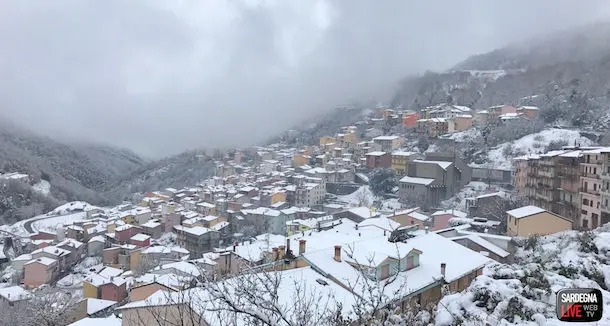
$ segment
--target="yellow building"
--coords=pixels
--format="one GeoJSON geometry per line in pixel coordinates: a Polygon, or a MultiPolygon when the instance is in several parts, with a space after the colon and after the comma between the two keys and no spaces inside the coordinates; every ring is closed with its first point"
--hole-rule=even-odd
{"type": "Polygon", "coordinates": [[[127,215],[122,218],[122,221],[126,223],[127,224],[135,224],[135,215],[130,215],[132,214],[128,215],[127,215]]]}
{"type": "Polygon", "coordinates": [[[324,146],[328,144],[336,143],[336,139],[333,137],[328,136],[324,136],[320,138],[320,146],[324,146]]]}
{"type": "Polygon", "coordinates": [[[401,176],[407,174],[408,165],[410,161],[414,160],[417,154],[413,152],[403,152],[399,151],[392,153],[392,159],[391,168],[396,174],[401,176]]]}
{"type": "Polygon", "coordinates": [[[141,252],[142,248],[139,249],[135,250],[133,250],[130,254],[130,270],[134,270],[140,263],[141,259],[141,252]]]}
{"type": "Polygon", "coordinates": [[[525,206],[523,207],[507,211],[507,234],[511,236],[526,237],[534,235],[547,235],[572,229],[572,221],[566,218],[535,206],[525,206]]]}
{"type": "Polygon", "coordinates": [[[295,154],[293,157],[293,167],[299,167],[305,165],[307,165],[309,162],[309,156],[302,154],[295,154]]]}
{"type": "Polygon", "coordinates": [[[282,191],[283,192],[277,192],[271,195],[271,203],[272,205],[277,203],[280,202],[287,202],[286,193],[282,191]]]}
{"type": "Polygon", "coordinates": [[[97,299],[99,296],[99,288],[87,281],[83,281],[83,297],[86,298],[90,298],[97,299]]]}

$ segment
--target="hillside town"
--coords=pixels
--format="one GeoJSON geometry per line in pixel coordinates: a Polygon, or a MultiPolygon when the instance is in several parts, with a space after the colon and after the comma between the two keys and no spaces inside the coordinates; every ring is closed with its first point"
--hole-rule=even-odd
{"type": "MultiPolygon", "coordinates": [[[[283,311],[243,313],[256,309],[254,303],[238,300],[237,290],[252,282],[250,275],[274,275],[283,281],[274,283],[281,303],[294,297],[294,283],[300,282],[344,304],[336,314],[357,324],[374,317],[383,306],[406,308],[412,305],[433,311],[444,296],[464,291],[490,264],[513,262],[517,239],[548,235],[569,230],[591,230],[610,222],[610,148],[577,145],[542,153],[516,157],[510,170],[470,164],[456,152],[417,148],[418,138],[441,139],[484,125],[511,125],[537,118],[538,107],[501,105],[478,111],[464,106],[441,104],[416,112],[379,107],[371,116],[319,139],[319,144],[295,149],[282,142],[248,151],[235,149],[216,161],[215,176],[189,187],[160,189],[142,194],[137,202],[110,207],[96,207],[83,202],[70,202],[51,212],[1,229],[2,234],[0,303],[10,309],[28,304],[42,290],[57,289],[71,293],[72,300],[62,316],[66,325],[87,325],[101,319],[108,325],[134,326],[159,317],[163,308],[181,303],[196,315],[198,325],[220,325],[222,318],[211,311],[226,309],[234,319],[269,318],[283,311]],[[371,286],[382,292],[377,303],[361,299],[371,294],[371,286]],[[179,301],[186,295],[213,298],[205,302],[179,301]]],[[[328,306],[313,306],[315,317],[327,314],[328,306]]],[[[0,177],[27,179],[27,175],[14,172],[0,177]]],[[[182,318],[172,314],[163,318],[182,318]]]]}

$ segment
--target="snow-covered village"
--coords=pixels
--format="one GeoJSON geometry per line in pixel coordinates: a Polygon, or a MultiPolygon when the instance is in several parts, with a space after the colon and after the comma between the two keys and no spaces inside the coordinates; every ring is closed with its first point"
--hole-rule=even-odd
{"type": "Polygon", "coordinates": [[[0,326],[509,326],[610,325],[610,1],[497,1],[183,0],[65,1],[3,1],[0,17],[0,326]]]}
{"type": "MultiPolygon", "coordinates": [[[[422,148],[421,136],[433,132],[439,143],[468,144],[483,125],[505,126],[535,118],[537,108],[504,106],[475,111],[466,107],[443,104],[417,113],[380,107],[368,111],[357,124],[342,127],[334,134],[321,137],[318,145],[296,148],[288,146],[291,130],[278,142],[265,147],[229,151],[215,163],[215,176],[189,187],[160,189],[138,195],[137,200],[112,207],[98,207],[85,202],[69,202],[45,214],[0,227],[4,237],[0,291],[4,320],[29,318],[22,313],[52,303],[50,316],[70,325],[143,325],[162,318],[170,325],[220,325],[228,322],[241,326],[260,319],[272,325],[337,324],[417,325],[506,324],[557,325],[554,292],[567,287],[601,288],[606,305],[609,301],[610,270],[609,266],[610,230],[608,215],[610,148],[596,147],[576,130],[546,129],[488,151],[488,161],[468,164],[453,151],[442,151],[440,144],[422,148]],[[384,135],[382,126],[392,121],[398,132],[384,135]],[[559,140],[565,141],[559,149],[548,146],[559,140]]],[[[45,186],[34,184],[35,191],[44,191],[45,186]]],[[[15,172],[6,177],[28,178],[15,172]]]]}

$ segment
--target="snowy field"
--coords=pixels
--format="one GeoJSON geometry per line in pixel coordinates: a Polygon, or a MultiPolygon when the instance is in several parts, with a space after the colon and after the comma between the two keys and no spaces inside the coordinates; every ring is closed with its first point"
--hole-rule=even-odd
{"type": "Polygon", "coordinates": [[[371,206],[376,199],[376,197],[370,189],[369,186],[362,186],[356,191],[351,194],[342,196],[338,196],[338,201],[344,203],[353,207],[364,206],[371,206]]]}
{"type": "Polygon", "coordinates": [[[45,180],[39,180],[41,181],[37,183],[32,186],[32,189],[37,192],[44,195],[48,195],[50,192],[50,188],[51,186],[49,182],[45,180]]]}
{"type": "Polygon", "coordinates": [[[477,277],[465,291],[444,297],[437,308],[436,326],[461,325],[570,325],[557,320],[555,316],[555,293],[562,288],[596,288],[602,291],[605,311],[603,319],[597,323],[585,323],[581,325],[610,325],[610,292],[606,289],[610,289],[610,224],[589,233],[580,233],[576,231],[568,231],[540,238],[536,241],[531,241],[527,250],[525,246],[518,249],[515,258],[516,264],[495,264],[487,267],[482,276],[477,277]]]}
{"type": "Polygon", "coordinates": [[[44,231],[55,232],[59,225],[65,226],[73,224],[74,222],[82,220],[86,218],[86,212],[79,212],[76,213],[41,219],[36,221],[32,223],[32,229],[35,231],[44,231]]]}
{"type": "Polygon", "coordinates": [[[491,185],[491,186],[484,182],[472,181],[463,188],[457,194],[450,198],[440,203],[440,207],[447,209],[454,209],[462,211],[466,211],[466,198],[472,198],[489,193],[498,192],[502,191],[506,192],[506,190],[502,188],[497,185],[491,185]]]}
{"type": "Polygon", "coordinates": [[[513,142],[504,143],[491,150],[487,154],[488,162],[481,164],[470,164],[474,166],[501,169],[512,169],[512,157],[505,156],[506,150],[511,146],[516,151],[523,153],[520,155],[540,154],[545,153],[548,145],[554,141],[565,141],[570,146],[578,145],[583,146],[590,146],[595,144],[590,140],[582,136],[579,131],[562,129],[547,129],[535,134],[531,134],[523,137],[513,142]]]}

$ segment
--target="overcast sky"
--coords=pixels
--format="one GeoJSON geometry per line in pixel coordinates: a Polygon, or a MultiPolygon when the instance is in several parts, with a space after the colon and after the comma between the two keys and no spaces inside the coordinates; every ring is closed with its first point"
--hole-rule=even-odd
{"type": "Polygon", "coordinates": [[[58,0],[54,1],[0,0],[0,114],[43,134],[58,138],[101,142],[130,148],[146,156],[164,156],[197,147],[244,146],[264,139],[324,110],[356,100],[384,100],[390,97],[397,80],[409,74],[431,69],[446,69],[470,55],[487,51],[538,34],[607,17],[610,9],[606,0],[573,1],[569,0],[512,0],[503,2],[484,0],[437,1],[433,0],[278,0],[274,1],[252,0],[58,0]]]}

